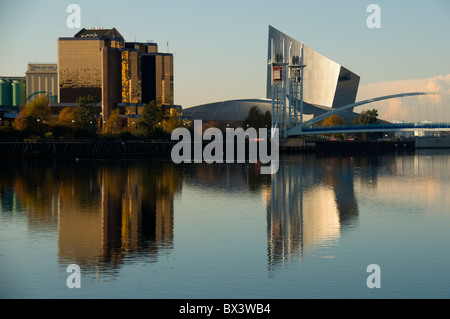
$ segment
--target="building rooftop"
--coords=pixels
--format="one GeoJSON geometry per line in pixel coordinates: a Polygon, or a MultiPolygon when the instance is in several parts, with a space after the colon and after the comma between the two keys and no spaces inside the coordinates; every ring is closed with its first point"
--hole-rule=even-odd
{"type": "Polygon", "coordinates": [[[125,40],[122,36],[115,28],[107,29],[98,28],[88,29],[82,28],[79,32],[74,35],[74,38],[107,38],[113,40],[113,39],[117,39],[123,41],[125,40]]]}

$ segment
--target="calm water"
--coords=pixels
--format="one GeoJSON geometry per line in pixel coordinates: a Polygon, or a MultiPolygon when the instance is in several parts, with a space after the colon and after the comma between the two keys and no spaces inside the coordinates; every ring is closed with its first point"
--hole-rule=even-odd
{"type": "Polygon", "coordinates": [[[136,160],[0,160],[0,298],[266,298],[270,299],[313,298],[450,298],[450,153],[445,151],[427,151],[413,155],[398,155],[347,157],[322,157],[315,155],[283,156],[277,175],[260,175],[258,166],[245,164],[227,165],[210,165],[206,164],[176,165],[168,161],[136,160]],[[81,289],[69,289],[66,284],[68,264],[78,264],[81,269],[81,289]],[[366,284],[369,264],[378,264],[381,270],[381,288],[369,289],[366,284]]]}

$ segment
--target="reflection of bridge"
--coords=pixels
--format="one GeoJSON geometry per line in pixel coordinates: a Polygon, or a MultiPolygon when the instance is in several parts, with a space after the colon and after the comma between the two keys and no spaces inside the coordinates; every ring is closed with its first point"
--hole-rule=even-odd
{"type": "Polygon", "coordinates": [[[331,116],[347,111],[352,110],[356,107],[367,104],[379,101],[410,96],[450,95],[450,93],[438,92],[414,92],[410,93],[406,93],[384,96],[361,101],[331,110],[314,118],[287,129],[286,136],[311,135],[320,134],[343,133],[379,132],[408,131],[450,131],[450,123],[446,122],[436,123],[384,123],[376,124],[354,125],[347,125],[319,127],[314,127],[314,125],[331,116]]]}
{"type": "MultiPolygon", "coordinates": [[[[274,270],[279,266],[298,257],[303,258],[304,254],[308,254],[321,247],[325,247],[334,243],[339,239],[341,232],[353,228],[358,222],[359,211],[354,189],[354,164],[362,165],[362,163],[350,161],[345,157],[320,157],[313,155],[303,155],[287,156],[281,161],[278,173],[271,175],[271,186],[270,201],[267,206],[267,224],[269,269],[274,270]]],[[[373,159],[364,159],[370,161],[373,159]]]]}

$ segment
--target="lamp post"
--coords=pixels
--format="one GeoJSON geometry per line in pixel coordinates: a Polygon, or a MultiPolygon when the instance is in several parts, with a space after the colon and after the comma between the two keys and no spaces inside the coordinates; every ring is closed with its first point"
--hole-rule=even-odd
{"type": "Polygon", "coordinates": [[[72,138],[74,141],[74,126],[75,120],[72,120],[72,138]]]}

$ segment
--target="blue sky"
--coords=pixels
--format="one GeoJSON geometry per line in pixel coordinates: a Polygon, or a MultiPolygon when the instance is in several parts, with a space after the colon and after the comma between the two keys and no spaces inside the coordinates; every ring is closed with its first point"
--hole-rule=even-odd
{"type": "Polygon", "coordinates": [[[0,5],[0,76],[10,75],[23,76],[29,63],[57,62],[57,37],[74,36],[78,29],[69,29],[66,24],[68,4],[75,3],[81,7],[81,27],[117,28],[127,41],[153,41],[158,43],[160,51],[166,52],[168,40],[170,52],[175,53],[175,103],[187,107],[204,103],[228,99],[265,97],[268,25],[271,25],[361,76],[361,86],[387,81],[405,81],[450,75],[450,0],[419,1],[389,0],[308,1],[292,0],[262,1],[237,0],[221,1],[160,1],[129,0],[125,1],[103,1],[59,0],[49,1],[1,0],[0,5]],[[381,7],[381,29],[369,29],[366,24],[367,14],[366,9],[373,2],[381,7]]]}

